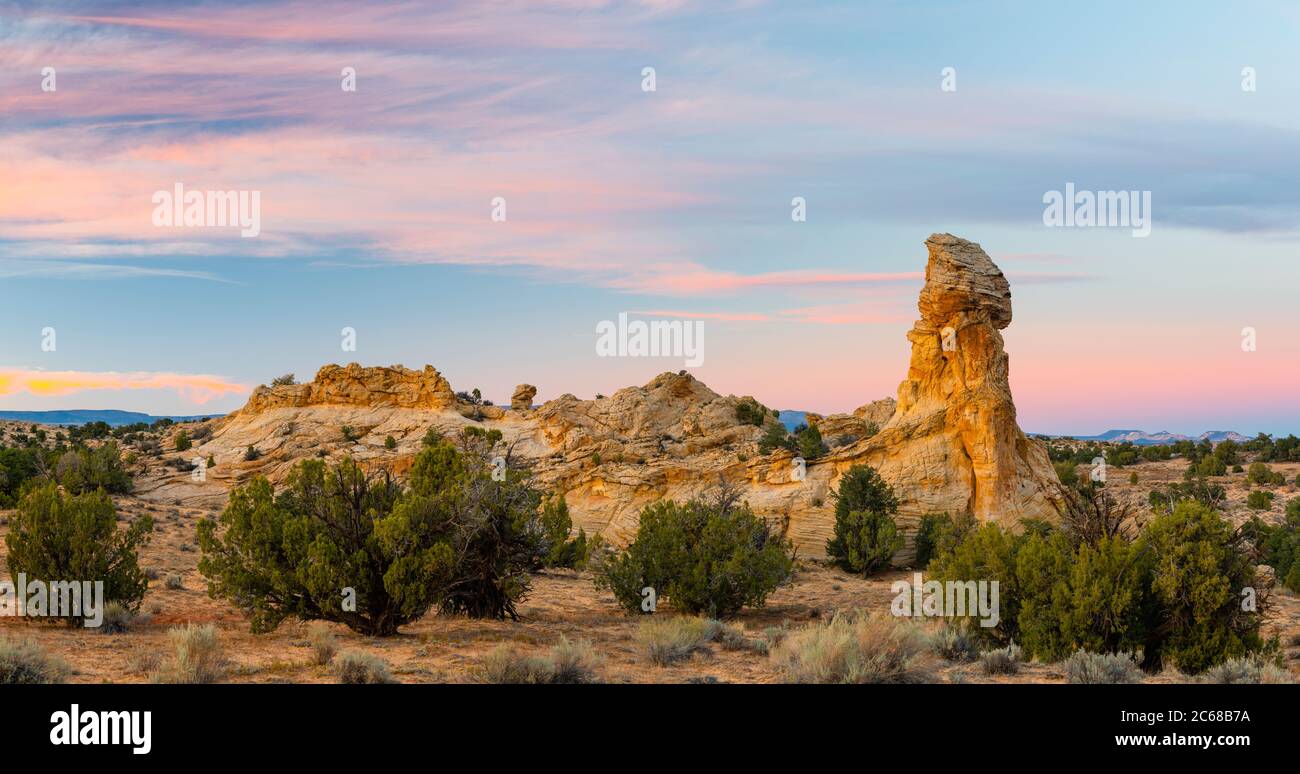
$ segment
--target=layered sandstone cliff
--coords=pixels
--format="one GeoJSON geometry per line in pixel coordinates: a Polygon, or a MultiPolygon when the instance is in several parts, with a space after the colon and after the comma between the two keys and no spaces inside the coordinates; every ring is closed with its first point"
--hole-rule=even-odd
{"type": "MultiPolygon", "coordinates": [[[[833,489],[852,465],[871,464],[891,484],[900,502],[899,522],[909,529],[927,512],[967,513],[1014,527],[1023,517],[1054,518],[1054,474],[1044,448],[1019,431],[1008,381],[1008,360],[999,331],[1012,322],[1008,281],[977,244],[939,233],[926,241],[929,254],[919,318],[907,336],[912,343],[911,363],[896,398],[869,402],[850,414],[808,415],[832,448],[817,459],[801,460],[785,450],[760,455],[757,443],[765,428],[738,422],[736,408],[742,397],[720,395],[686,372],[661,374],[646,384],[587,401],[567,394],[533,408],[536,387],[522,383],[511,397],[511,411],[459,401],[449,382],[431,365],[419,370],[326,365],[309,384],[257,388],[245,408],[225,420],[195,452],[218,462],[202,485],[178,476],[154,490],[162,497],[215,497],[257,472],[278,481],[298,459],[311,456],[352,457],[401,472],[407,469],[427,432],[449,437],[472,425],[499,430],[512,458],[530,465],[543,486],[565,492],[576,524],[619,543],[633,534],[641,508],[661,498],[687,499],[725,479],[738,484],[757,513],[780,520],[803,555],[822,555],[833,525],[833,489]]],[[[910,544],[897,560],[909,559],[910,544]]]]}

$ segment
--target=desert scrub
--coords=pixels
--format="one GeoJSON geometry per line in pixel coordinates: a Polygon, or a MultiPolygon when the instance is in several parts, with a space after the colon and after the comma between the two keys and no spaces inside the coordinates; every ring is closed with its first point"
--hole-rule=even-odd
{"type": "Polygon", "coordinates": [[[1127,684],[1140,683],[1143,677],[1143,673],[1131,655],[1126,653],[1108,654],[1099,654],[1081,650],[1071,655],[1064,663],[1068,682],[1072,684],[1127,684]]]}
{"type": "Polygon", "coordinates": [[[925,635],[917,626],[882,616],[870,616],[859,613],[854,615],[838,614],[825,624],[813,624],[791,632],[772,650],[771,659],[789,681],[797,683],[871,684],[910,684],[932,682],[934,664],[925,635]]]}
{"type": "Polygon", "coordinates": [[[869,575],[886,567],[894,553],[903,547],[904,541],[892,516],[897,512],[897,501],[891,489],[870,466],[854,465],[843,478],[837,490],[831,491],[836,503],[833,537],[826,542],[827,556],[840,568],[851,573],[869,575]]]}
{"type": "Polygon", "coordinates": [[[189,624],[182,627],[175,627],[169,630],[167,635],[171,650],[167,659],[152,676],[153,682],[175,684],[205,684],[219,682],[226,676],[229,667],[214,626],[210,624],[201,626],[189,624]]]}
{"type": "Polygon", "coordinates": [[[58,657],[49,655],[33,640],[15,640],[0,636],[0,685],[45,684],[62,683],[72,671],[68,664],[58,657]]]}
{"type": "Polygon", "coordinates": [[[1295,681],[1285,669],[1259,657],[1246,657],[1231,659],[1209,669],[1201,675],[1200,682],[1222,684],[1291,684],[1295,681]]]}
{"type": "Polygon", "coordinates": [[[770,642],[766,637],[758,638],[750,638],[744,629],[740,627],[719,622],[719,627],[714,639],[724,650],[735,651],[746,651],[766,655],[770,652],[770,642]]]}
{"type": "Polygon", "coordinates": [[[979,651],[975,642],[959,626],[944,625],[934,630],[927,636],[931,650],[938,656],[946,661],[961,662],[970,662],[976,660],[979,656],[979,651]]]}
{"type": "Polygon", "coordinates": [[[308,641],[312,650],[313,662],[318,665],[328,664],[334,657],[338,649],[338,643],[336,635],[326,624],[318,622],[312,624],[308,630],[308,641]]]}
{"type": "Polygon", "coordinates": [[[542,532],[538,525],[541,494],[513,472],[498,482],[484,459],[442,442],[419,451],[404,486],[388,471],[365,469],[351,458],[330,466],[319,460],[300,460],[277,489],[261,475],[232,491],[219,522],[204,518],[196,530],[203,555],[197,568],[208,581],[209,594],[229,600],[249,616],[254,633],[271,631],[287,618],[333,621],[369,636],[390,636],[437,605],[441,613],[483,618],[518,618],[517,605],[530,591],[530,571],[542,561],[542,532]],[[338,588],[352,587],[363,604],[346,611],[339,605],[338,588]]]}
{"type": "MultiPolygon", "coordinates": [[[[6,537],[8,570],[15,578],[20,574],[39,579],[95,579],[103,582],[103,599],[119,602],[131,611],[138,610],[149,583],[138,565],[138,550],[148,543],[154,527],[152,518],[146,515],[138,518],[126,529],[118,529],[118,515],[112,501],[102,488],[78,495],[68,495],[52,482],[30,489],[19,501],[10,530],[6,537]]],[[[68,624],[82,624],[81,616],[66,615],[68,624]]]]}
{"type": "Polygon", "coordinates": [[[1012,642],[1008,647],[987,651],[980,655],[979,659],[981,667],[985,674],[993,675],[1004,674],[1017,674],[1022,660],[1022,649],[1012,642]]]}
{"type": "Polygon", "coordinates": [[[338,655],[336,661],[340,682],[344,684],[391,684],[399,682],[391,675],[388,664],[383,660],[371,654],[362,651],[348,650],[338,655]]]}
{"type": "Polygon", "coordinates": [[[723,628],[719,622],[707,618],[678,616],[677,617],[653,618],[644,622],[639,626],[635,635],[636,644],[643,655],[656,665],[666,666],[688,658],[695,652],[707,650],[707,646],[723,628]]]}
{"type": "Polygon", "coordinates": [[[591,684],[600,682],[597,672],[600,661],[588,640],[571,641],[562,636],[559,643],[545,656],[524,654],[515,646],[500,644],[488,654],[483,661],[480,679],[484,682],[498,684],[591,684]]]}
{"type": "Polygon", "coordinates": [[[106,603],[103,613],[101,624],[97,631],[102,634],[115,634],[128,632],[135,623],[147,620],[148,616],[136,616],[124,604],[115,601],[106,603]]]}
{"type": "Polygon", "coordinates": [[[596,588],[610,590],[629,614],[642,614],[643,589],[653,588],[659,601],[668,601],[677,612],[714,618],[729,616],[748,606],[761,606],[776,588],[790,581],[794,569],[793,548],[774,524],[757,516],[740,500],[737,490],[725,486],[704,497],[680,504],[667,499],[646,507],[641,514],[635,538],[623,552],[612,552],[595,564],[596,588]]]}

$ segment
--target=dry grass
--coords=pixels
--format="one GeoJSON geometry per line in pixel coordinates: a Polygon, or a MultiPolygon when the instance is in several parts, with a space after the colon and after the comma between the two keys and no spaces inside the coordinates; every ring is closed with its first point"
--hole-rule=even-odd
{"type": "Polygon", "coordinates": [[[392,676],[388,663],[382,659],[364,651],[348,650],[338,655],[336,661],[340,682],[346,684],[391,684],[399,682],[392,676]]]}
{"type": "Polygon", "coordinates": [[[825,624],[812,624],[789,634],[773,649],[771,657],[788,681],[799,683],[886,684],[933,682],[935,678],[933,658],[925,635],[917,626],[880,615],[857,614],[837,615],[825,624]]]}
{"type": "Polygon", "coordinates": [[[1144,675],[1130,654],[1125,653],[1113,654],[1099,654],[1080,650],[1071,655],[1064,663],[1068,683],[1074,684],[1129,684],[1142,682],[1144,675]]]}
{"type": "Polygon", "coordinates": [[[71,671],[70,666],[60,658],[49,654],[32,639],[15,640],[0,636],[0,685],[39,684],[55,684],[63,682],[71,671]]]}
{"type": "Polygon", "coordinates": [[[313,663],[320,665],[326,665],[333,659],[338,650],[338,639],[331,628],[323,622],[315,622],[308,628],[308,639],[313,655],[313,663]]]}
{"type": "Polygon", "coordinates": [[[986,675],[1009,675],[1018,673],[1022,660],[1022,649],[1013,643],[1004,648],[984,652],[979,657],[979,664],[986,675]]]}
{"type": "Polygon", "coordinates": [[[571,641],[564,636],[547,656],[529,655],[524,653],[516,646],[503,644],[492,650],[483,661],[480,678],[483,682],[501,684],[587,684],[600,682],[598,675],[600,660],[588,640],[571,641]]]}
{"type": "Polygon", "coordinates": [[[676,616],[663,618],[652,618],[643,622],[637,629],[636,641],[643,655],[655,665],[666,666],[689,658],[695,653],[707,650],[708,643],[712,642],[722,629],[722,624],[715,620],[699,617],[676,616]]]}
{"type": "Polygon", "coordinates": [[[1289,673],[1272,663],[1256,658],[1240,658],[1227,661],[1206,671],[1198,678],[1197,682],[1221,684],[1293,684],[1295,681],[1289,673]]]}
{"type": "Polygon", "coordinates": [[[212,625],[189,625],[173,628],[168,633],[168,640],[171,646],[170,656],[152,675],[153,681],[159,683],[190,684],[205,684],[223,681],[229,670],[229,664],[224,654],[215,629],[212,625]]]}

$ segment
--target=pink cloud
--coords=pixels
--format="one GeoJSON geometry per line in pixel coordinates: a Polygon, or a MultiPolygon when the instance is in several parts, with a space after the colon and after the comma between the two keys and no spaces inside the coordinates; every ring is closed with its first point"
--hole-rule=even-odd
{"type": "Polygon", "coordinates": [[[153,372],[129,372],[48,371],[24,369],[0,369],[0,396],[24,393],[36,396],[62,396],[90,390],[174,390],[194,403],[201,405],[213,399],[231,395],[243,395],[250,391],[247,386],[231,382],[216,376],[153,372]]]}

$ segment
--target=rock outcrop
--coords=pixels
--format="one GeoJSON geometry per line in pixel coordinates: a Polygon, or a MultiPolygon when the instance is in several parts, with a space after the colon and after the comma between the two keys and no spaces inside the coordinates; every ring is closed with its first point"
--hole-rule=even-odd
{"type": "Polygon", "coordinates": [[[861,461],[873,465],[896,490],[902,512],[915,519],[927,512],[965,513],[1014,528],[1026,517],[1054,519],[1057,514],[1056,478],[1044,446],[1027,438],[1018,427],[1008,377],[1008,358],[1000,331],[1012,322],[1011,296],[1007,280],[979,245],[948,234],[935,234],[925,242],[929,253],[925,282],[918,305],[921,316],[907,335],[913,346],[907,377],[899,386],[896,410],[878,434],[857,447],[838,451],[832,463],[841,468],[861,461]]]}
{"type": "Polygon", "coordinates": [[[324,405],[341,405],[430,409],[443,409],[456,405],[457,399],[448,381],[432,366],[426,366],[423,371],[415,371],[398,365],[389,367],[363,367],[355,362],[342,367],[332,364],[321,367],[312,383],[303,384],[260,386],[254,390],[241,414],[257,413],[273,408],[324,405]]]}
{"type": "MultiPolygon", "coordinates": [[[[244,409],[223,421],[194,453],[217,460],[201,490],[206,499],[257,472],[278,481],[299,458],[349,456],[402,473],[408,468],[428,431],[451,438],[469,425],[499,429],[512,457],[528,464],[542,485],[566,494],[575,525],[619,543],[632,537],[641,508],[661,498],[688,499],[726,479],[738,484],[755,512],[780,521],[803,555],[821,555],[833,528],[834,488],[852,465],[871,464],[888,481],[900,502],[899,522],[910,534],[922,515],[932,512],[966,513],[1015,528],[1024,517],[1056,518],[1055,475],[1042,445],[1026,437],[1017,426],[1001,330],[1012,322],[1008,281],[978,245],[944,233],[928,238],[929,258],[919,304],[920,318],[907,335],[912,344],[911,362],[896,399],[874,400],[849,414],[809,415],[831,448],[818,458],[803,461],[784,449],[760,455],[757,443],[765,428],[740,422],[736,413],[740,397],[720,395],[686,372],[662,373],[646,384],[588,401],[566,394],[532,409],[536,387],[521,383],[511,397],[511,411],[459,399],[438,370],[325,365],[311,384],[257,388],[244,409]]],[[[198,497],[186,473],[156,487],[156,497],[198,497]]],[[[895,561],[910,559],[910,546],[895,561]]]]}
{"type": "Polygon", "coordinates": [[[515,389],[511,398],[511,410],[526,410],[531,408],[533,399],[537,393],[537,388],[530,384],[520,384],[515,389]]]}

